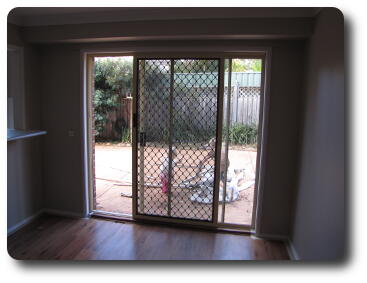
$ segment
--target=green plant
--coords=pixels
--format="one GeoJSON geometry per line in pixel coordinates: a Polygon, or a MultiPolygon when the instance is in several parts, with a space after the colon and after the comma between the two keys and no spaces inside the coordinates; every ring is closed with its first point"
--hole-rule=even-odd
{"type": "MultiPolygon", "coordinates": [[[[113,58],[105,57],[103,58],[97,58],[95,62],[95,89],[93,102],[94,106],[95,132],[95,136],[96,140],[103,140],[104,138],[102,135],[104,129],[108,121],[108,114],[119,107],[121,102],[121,98],[126,97],[127,93],[131,93],[132,73],[132,62],[123,58],[113,58]]],[[[115,137],[121,138],[121,121],[115,121],[113,128],[115,133],[115,137]]]]}
{"type": "Polygon", "coordinates": [[[130,129],[128,128],[123,128],[122,131],[122,137],[121,141],[124,143],[131,143],[131,136],[130,129]]]}
{"type": "Polygon", "coordinates": [[[254,125],[235,124],[229,128],[229,143],[234,144],[244,145],[248,145],[255,144],[257,141],[257,127],[258,126],[254,125]]]}
{"type": "Polygon", "coordinates": [[[261,72],[262,65],[261,67],[262,62],[261,59],[233,59],[232,62],[232,72],[245,72],[249,71],[256,72],[261,72]]]}
{"type": "Polygon", "coordinates": [[[107,122],[107,116],[109,112],[115,109],[118,104],[117,99],[117,97],[110,92],[112,91],[106,90],[96,89],[94,97],[94,107],[95,129],[95,133],[97,140],[101,135],[107,122]]]}

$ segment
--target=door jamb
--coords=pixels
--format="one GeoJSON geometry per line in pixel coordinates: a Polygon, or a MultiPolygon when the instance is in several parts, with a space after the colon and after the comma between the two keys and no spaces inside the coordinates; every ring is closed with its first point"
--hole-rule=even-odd
{"type": "MultiPolygon", "coordinates": [[[[252,218],[252,225],[243,225],[227,223],[216,223],[215,227],[220,228],[238,229],[252,232],[258,234],[260,230],[261,224],[262,209],[265,171],[265,163],[267,154],[269,115],[269,106],[271,51],[271,47],[257,48],[252,47],[246,48],[244,46],[243,51],[218,51],[206,53],[202,51],[194,52],[179,52],[173,51],[171,55],[169,51],[163,54],[158,52],[127,52],[118,50],[98,51],[82,51],[81,55],[84,65],[88,57],[121,56],[134,56],[134,72],[137,67],[136,58],[149,58],[153,57],[158,58],[183,58],[187,57],[204,58],[220,58],[224,59],[231,58],[236,58],[263,59],[263,64],[261,96],[263,100],[260,104],[259,137],[258,138],[258,149],[260,149],[257,159],[255,186],[254,200],[252,218]]],[[[89,140],[90,140],[90,132],[88,122],[90,113],[88,113],[88,99],[90,99],[90,91],[88,91],[88,65],[84,70],[84,81],[87,82],[83,87],[83,98],[84,109],[87,110],[83,118],[83,125],[86,130],[84,133],[84,147],[86,148],[85,165],[84,169],[88,179],[85,183],[86,194],[90,197],[86,199],[86,205],[88,214],[92,213],[90,200],[91,190],[90,181],[94,176],[90,169],[90,164],[91,160],[89,140]]],[[[132,131],[132,140],[133,144],[132,151],[133,157],[137,154],[136,149],[134,151],[134,146],[136,139],[136,131],[132,131]]],[[[205,222],[200,221],[185,221],[187,224],[208,226],[205,222]]],[[[136,76],[133,76],[133,97],[136,97],[136,76]]],[[[133,211],[134,219],[140,220],[142,216],[136,215],[136,208],[133,201],[133,211]]],[[[136,99],[133,99],[133,119],[136,118],[136,99]]],[[[162,216],[155,219],[151,217],[153,221],[157,221],[162,222],[162,216]]],[[[134,181],[133,183],[133,196],[136,191],[134,181]]],[[[170,222],[171,219],[167,219],[163,222],[170,222]]],[[[133,172],[133,179],[137,173],[133,172]]],[[[133,158],[133,167],[136,160],[133,158]]],[[[213,226],[212,222],[207,224],[213,226]]],[[[177,219],[172,220],[177,223],[177,219]]]]}
{"type": "Polygon", "coordinates": [[[84,149],[83,153],[84,157],[84,174],[85,200],[85,215],[88,216],[95,214],[107,215],[112,214],[123,217],[131,218],[131,216],[118,213],[112,213],[101,211],[96,211],[95,204],[96,203],[95,196],[95,174],[93,157],[94,153],[92,132],[92,103],[93,79],[92,77],[94,64],[93,59],[96,57],[112,57],[135,56],[130,52],[100,52],[96,51],[90,52],[81,50],[82,66],[83,73],[82,78],[83,83],[82,87],[83,123],[83,145],[84,149]]]}

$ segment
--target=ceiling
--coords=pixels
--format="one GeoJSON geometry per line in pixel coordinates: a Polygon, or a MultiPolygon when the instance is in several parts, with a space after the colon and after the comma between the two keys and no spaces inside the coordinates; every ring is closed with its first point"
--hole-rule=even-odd
{"type": "Polygon", "coordinates": [[[313,17],[318,13],[319,9],[310,7],[302,8],[240,8],[236,7],[226,8],[148,8],[122,7],[74,7],[70,8],[62,7],[44,7],[46,8],[32,7],[28,8],[23,7],[10,10],[8,17],[8,22],[22,26],[36,26],[59,25],[93,23],[119,22],[128,21],[162,20],[179,19],[206,19],[243,18],[294,18],[313,17]]]}

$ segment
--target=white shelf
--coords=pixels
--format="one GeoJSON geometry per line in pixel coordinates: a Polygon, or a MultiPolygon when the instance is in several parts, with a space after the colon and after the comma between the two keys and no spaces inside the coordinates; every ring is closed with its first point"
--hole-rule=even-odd
{"type": "Polygon", "coordinates": [[[27,138],[41,135],[45,135],[47,133],[46,131],[34,130],[23,130],[11,129],[7,129],[7,141],[11,141],[16,140],[23,139],[27,138]]]}

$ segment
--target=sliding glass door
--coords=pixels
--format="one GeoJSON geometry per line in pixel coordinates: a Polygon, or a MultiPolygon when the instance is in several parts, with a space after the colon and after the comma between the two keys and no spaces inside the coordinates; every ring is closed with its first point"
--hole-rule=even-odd
{"type": "Polygon", "coordinates": [[[136,215],[154,216],[213,222],[214,210],[214,203],[216,156],[216,145],[218,125],[219,71],[220,63],[219,59],[139,59],[137,71],[137,175],[136,215]]]}
{"type": "Polygon", "coordinates": [[[195,223],[220,227],[242,228],[249,229],[253,225],[258,183],[260,140],[262,125],[262,117],[264,62],[262,58],[165,58],[135,58],[135,67],[134,134],[134,148],[133,159],[135,171],[133,179],[134,187],[133,201],[134,219],[149,219],[161,221],[195,223]]]}
{"type": "Polygon", "coordinates": [[[258,181],[258,172],[260,145],[261,119],[263,95],[262,96],[263,66],[263,60],[256,58],[232,58],[225,60],[224,86],[223,107],[222,139],[221,156],[223,156],[221,164],[221,180],[219,186],[219,196],[218,223],[221,224],[236,227],[249,227],[253,226],[255,212],[258,181]]]}

